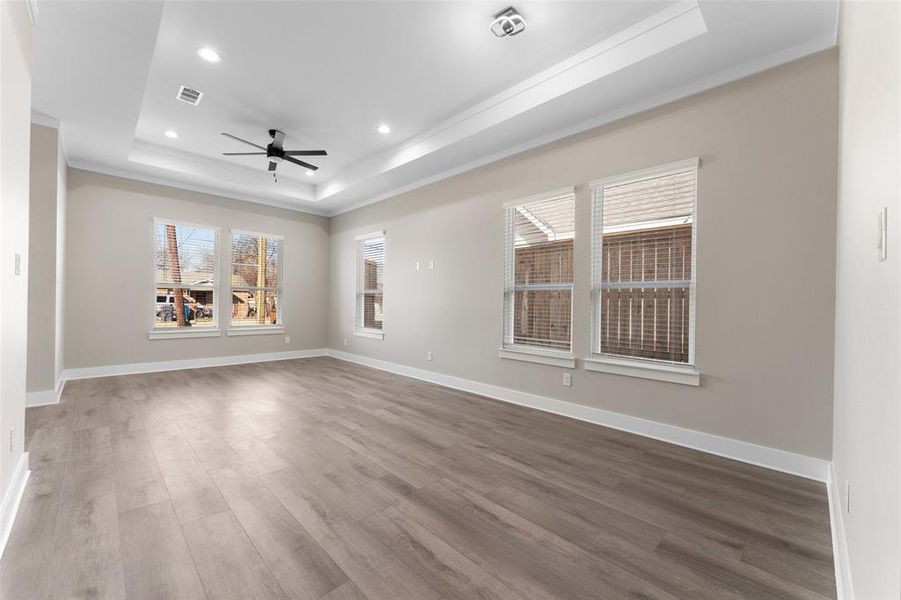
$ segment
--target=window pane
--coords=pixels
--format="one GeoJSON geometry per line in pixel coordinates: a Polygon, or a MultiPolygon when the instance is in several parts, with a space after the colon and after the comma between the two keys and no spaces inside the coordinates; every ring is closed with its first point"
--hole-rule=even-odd
{"type": "Polygon", "coordinates": [[[598,331],[596,351],[609,354],[686,363],[690,361],[692,267],[693,223],[696,171],[690,170],[607,187],[600,191],[601,206],[595,217],[602,219],[601,245],[595,242],[594,270],[599,287],[595,295],[598,331]]]}
{"type": "Polygon", "coordinates": [[[279,264],[283,241],[278,238],[232,233],[232,272],[231,279],[233,287],[279,287],[279,264]]]}
{"type": "Polygon", "coordinates": [[[199,284],[213,285],[216,259],[215,230],[211,229],[158,222],[156,225],[155,256],[157,282],[183,283],[190,286],[199,284]]]}
{"type": "Polygon", "coordinates": [[[568,351],[571,347],[571,336],[574,230],[575,226],[575,201],[572,195],[528,203],[508,209],[508,234],[513,236],[507,240],[508,251],[514,254],[508,260],[507,287],[513,294],[512,302],[506,305],[507,314],[505,342],[568,351]]]}
{"type": "Polygon", "coordinates": [[[260,289],[251,289],[247,290],[232,290],[232,313],[231,320],[233,325],[275,325],[280,323],[279,316],[279,297],[277,292],[260,289]]]}
{"type": "Polygon", "coordinates": [[[514,292],[513,343],[544,347],[560,350],[569,350],[571,345],[571,321],[572,295],[571,290],[535,290],[514,292]]]}
{"type": "Polygon", "coordinates": [[[384,262],[384,238],[380,237],[363,240],[361,249],[363,265],[363,271],[362,275],[363,279],[362,285],[364,290],[383,290],[384,262]]]}
{"type": "Polygon", "coordinates": [[[214,294],[212,289],[203,288],[199,289],[185,289],[157,288],[155,292],[155,327],[177,327],[210,326],[214,325],[214,294]]]}
{"type": "Polygon", "coordinates": [[[383,295],[380,293],[363,293],[363,305],[362,309],[363,321],[363,327],[367,328],[382,329],[383,325],[383,316],[382,309],[383,295]]]}

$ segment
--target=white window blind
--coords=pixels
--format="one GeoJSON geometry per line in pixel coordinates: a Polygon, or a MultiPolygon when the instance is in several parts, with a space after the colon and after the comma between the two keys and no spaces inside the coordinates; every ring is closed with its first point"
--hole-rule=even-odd
{"type": "Polygon", "coordinates": [[[157,219],[155,223],[155,276],[154,307],[155,313],[154,328],[211,327],[216,326],[216,318],[217,230],[213,228],[185,224],[157,219]]]}
{"type": "Polygon", "coordinates": [[[384,319],[383,314],[385,254],[385,237],[383,232],[362,236],[357,239],[357,311],[356,324],[357,328],[367,330],[383,330],[384,319]]]}
{"type": "Polygon", "coordinates": [[[571,352],[573,269],[573,252],[575,220],[575,200],[572,190],[568,189],[531,200],[508,205],[506,209],[506,257],[504,311],[504,346],[508,348],[535,349],[547,351],[571,352]]]}
{"type": "Polygon", "coordinates": [[[593,232],[592,249],[593,351],[597,354],[689,364],[694,363],[694,329],[697,160],[693,160],[603,182],[593,183],[593,232]]]}
{"type": "Polygon", "coordinates": [[[281,236],[268,234],[232,231],[231,240],[231,326],[236,327],[256,327],[282,325],[281,307],[282,291],[282,256],[284,241],[281,236]]]}

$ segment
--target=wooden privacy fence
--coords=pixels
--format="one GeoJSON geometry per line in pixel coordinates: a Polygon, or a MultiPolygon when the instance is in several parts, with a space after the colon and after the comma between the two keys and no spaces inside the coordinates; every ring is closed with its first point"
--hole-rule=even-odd
{"type": "Polygon", "coordinates": [[[689,359],[691,297],[692,235],[691,224],[638,231],[604,234],[599,301],[600,349],[602,353],[686,363],[689,359]]]}

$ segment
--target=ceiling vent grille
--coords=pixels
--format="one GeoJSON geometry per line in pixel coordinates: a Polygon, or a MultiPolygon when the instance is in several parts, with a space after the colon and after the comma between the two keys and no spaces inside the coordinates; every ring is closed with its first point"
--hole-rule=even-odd
{"type": "Polygon", "coordinates": [[[204,94],[203,92],[183,85],[181,85],[177,94],[176,98],[181,101],[195,106],[199,104],[204,94]]]}

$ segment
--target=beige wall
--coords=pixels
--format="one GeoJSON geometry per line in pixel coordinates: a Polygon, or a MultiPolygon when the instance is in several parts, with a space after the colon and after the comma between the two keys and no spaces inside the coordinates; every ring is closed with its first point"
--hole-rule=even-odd
{"type": "Polygon", "coordinates": [[[901,497],[899,493],[901,426],[901,374],[901,339],[899,311],[901,304],[901,174],[901,6],[897,3],[844,3],[840,28],[840,144],[837,245],[834,464],[855,595],[860,600],[901,598],[901,497]],[[878,261],[878,213],[884,205],[889,207],[888,259],[884,262],[878,261]],[[844,496],[845,482],[850,484],[850,504],[844,496]]]}
{"type": "Polygon", "coordinates": [[[831,457],[834,266],[837,129],[837,55],[830,52],[821,54],[333,218],[331,222],[330,344],[333,348],[734,438],[824,459],[831,457]],[[498,359],[502,325],[503,201],[569,185],[577,185],[576,280],[574,315],[574,351],[585,357],[589,344],[590,198],[586,185],[591,179],[700,156],[699,185],[697,364],[702,374],[701,388],[576,370],[572,388],[563,388],[561,368],[498,359]],[[354,235],[386,229],[385,340],[354,338],[354,235]],[[435,260],[436,270],[415,271],[415,261],[435,260]]]}
{"type": "Polygon", "coordinates": [[[23,453],[25,393],[28,257],[29,189],[29,156],[31,105],[31,25],[24,2],[0,2],[0,499],[8,488],[13,471],[23,453]],[[21,255],[21,270],[18,276],[14,274],[15,253],[21,255]],[[15,437],[10,444],[10,429],[15,437]]]}
{"type": "MultiPolygon", "coordinates": [[[[66,368],[73,368],[321,348],[326,345],[326,327],[328,271],[328,224],[326,218],[72,169],[68,172],[68,202],[66,252],[66,368]],[[283,319],[291,344],[285,344],[282,335],[225,337],[227,320],[220,315],[221,337],[149,341],[147,334],[154,307],[153,278],[153,217],[168,218],[220,227],[220,279],[230,273],[228,231],[232,228],[285,235],[283,319]]],[[[218,296],[217,305],[231,307],[218,296]]]]}
{"type": "Polygon", "coordinates": [[[59,374],[58,365],[61,361],[58,352],[62,342],[62,303],[60,282],[63,270],[60,262],[64,256],[58,247],[58,238],[63,230],[66,193],[65,186],[66,166],[60,151],[59,134],[56,129],[32,124],[31,135],[29,239],[28,323],[27,392],[54,390],[59,374]]]}

